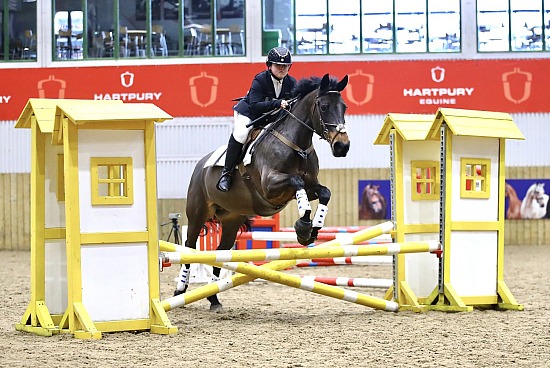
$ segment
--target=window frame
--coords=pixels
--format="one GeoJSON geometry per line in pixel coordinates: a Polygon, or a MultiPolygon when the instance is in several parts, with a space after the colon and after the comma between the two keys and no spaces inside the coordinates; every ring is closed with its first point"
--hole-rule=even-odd
{"type": "Polygon", "coordinates": [[[491,160],[484,158],[466,158],[462,157],[460,161],[460,197],[463,198],[488,199],[490,197],[491,169],[491,160]],[[475,189],[479,180],[479,190],[475,189]],[[477,172],[477,168],[480,165],[480,173],[477,172]],[[470,181],[470,188],[468,188],[468,184],[470,181]],[[475,168],[476,170],[471,170],[475,168]]]}
{"type": "Polygon", "coordinates": [[[91,196],[92,206],[109,205],[132,205],[134,201],[133,160],[132,157],[90,157],[91,196]],[[115,185],[122,185],[124,189],[122,194],[116,195],[111,192],[113,183],[115,185]],[[112,177],[115,168],[122,169],[124,173],[123,178],[112,177]],[[107,178],[99,178],[99,167],[107,167],[107,178]],[[101,185],[109,185],[106,195],[101,195],[101,185]]]}
{"type": "Polygon", "coordinates": [[[440,186],[439,163],[438,161],[421,160],[412,160],[410,164],[411,166],[411,199],[416,201],[425,200],[439,200],[440,192],[440,186]],[[427,172],[427,168],[432,171],[429,179],[423,175],[427,172]],[[425,188],[429,183],[432,189],[431,192],[426,192],[425,188]],[[417,170],[419,168],[422,174],[420,179],[417,174],[417,170]],[[419,186],[423,186],[424,190],[418,191],[419,186]]]}

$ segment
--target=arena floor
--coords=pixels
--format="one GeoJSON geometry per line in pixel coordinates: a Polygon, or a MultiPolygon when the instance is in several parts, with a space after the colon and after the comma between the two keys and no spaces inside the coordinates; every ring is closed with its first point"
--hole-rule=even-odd
{"type": "MultiPolygon", "coordinates": [[[[256,282],[227,291],[219,297],[225,308],[221,314],[208,311],[209,303],[205,300],[168,312],[171,322],[179,328],[177,335],[161,336],[148,333],[104,333],[102,340],[88,341],[78,340],[66,334],[44,337],[16,331],[14,327],[24,312],[29,301],[30,265],[30,252],[0,251],[0,366],[13,368],[42,366],[59,367],[199,367],[210,366],[233,367],[374,367],[548,367],[550,355],[550,296],[548,271],[550,263],[550,246],[507,246],[505,252],[505,280],[516,299],[526,307],[522,312],[511,311],[475,310],[471,313],[413,312],[388,313],[266,282],[256,282]]],[[[373,277],[391,277],[391,266],[335,266],[293,269],[288,273],[326,276],[373,277]]],[[[171,295],[177,268],[171,267],[161,274],[161,289],[164,298],[171,295]]],[[[383,296],[382,289],[356,289],[370,295],[383,296]]]]}

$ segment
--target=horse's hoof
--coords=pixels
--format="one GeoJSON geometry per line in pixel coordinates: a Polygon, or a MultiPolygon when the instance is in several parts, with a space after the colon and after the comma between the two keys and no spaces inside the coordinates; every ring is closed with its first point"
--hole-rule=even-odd
{"type": "Polygon", "coordinates": [[[218,313],[223,312],[223,308],[221,304],[212,304],[210,307],[210,311],[216,313],[218,313]]]}
{"type": "Polygon", "coordinates": [[[305,221],[301,219],[299,219],[295,222],[294,226],[296,233],[298,242],[302,245],[309,245],[310,243],[309,241],[311,237],[312,231],[312,225],[311,221],[305,221]]]}
{"type": "Polygon", "coordinates": [[[312,244],[317,240],[318,234],[320,228],[318,227],[314,227],[312,230],[311,235],[308,241],[308,245],[311,244],[312,244]]]}
{"type": "Polygon", "coordinates": [[[176,289],[174,292],[174,295],[172,296],[177,296],[185,293],[185,291],[181,291],[176,289]]]}

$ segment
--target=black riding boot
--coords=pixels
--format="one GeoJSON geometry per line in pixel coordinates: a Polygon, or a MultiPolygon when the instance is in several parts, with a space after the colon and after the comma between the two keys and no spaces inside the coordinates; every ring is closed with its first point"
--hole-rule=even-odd
{"type": "Polygon", "coordinates": [[[240,157],[243,145],[234,139],[233,135],[231,135],[228,144],[226,153],[226,157],[223,172],[222,170],[221,176],[217,184],[217,189],[223,192],[227,192],[230,188],[232,183],[232,179],[233,171],[240,157]]]}

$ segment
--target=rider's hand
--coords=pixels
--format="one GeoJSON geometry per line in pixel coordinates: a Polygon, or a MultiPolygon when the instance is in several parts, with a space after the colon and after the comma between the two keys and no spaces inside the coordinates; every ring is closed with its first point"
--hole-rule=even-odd
{"type": "Polygon", "coordinates": [[[289,106],[288,102],[285,100],[281,100],[280,108],[281,107],[283,109],[287,109],[289,106]]]}

